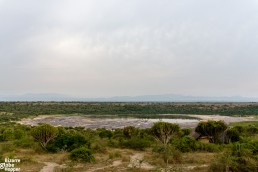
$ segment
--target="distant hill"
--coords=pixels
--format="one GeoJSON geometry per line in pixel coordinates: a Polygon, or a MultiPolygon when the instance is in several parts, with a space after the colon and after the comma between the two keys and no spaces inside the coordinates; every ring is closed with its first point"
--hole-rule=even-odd
{"type": "Polygon", "coordinates": [[[258,102],[258,98],[252,98],[236,96],[232,97],[205,97],[189,96],[173,94],[154,95],[132,96],[121,96],[101,98],[89,98],[77,97],[69,96],[61,94],[52,94],[48,93],[50,94],[27,94],[16,96],[0,96],[0,101],[72,101],[93,102],[258,102]]]}

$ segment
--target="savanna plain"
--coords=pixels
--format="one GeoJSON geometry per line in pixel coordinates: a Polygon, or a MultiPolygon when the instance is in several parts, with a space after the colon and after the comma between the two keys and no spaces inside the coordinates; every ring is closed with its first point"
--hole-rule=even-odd
{"type": "Polygon", "coordinates": [[[82,172],[133,171],[142,172],[146,171],[205,172],[258,172],[258,103],[184,103],[152,102],[117,102],[111,103],[89,102],[0,102],[0,164],[6,163],[6,159],[13,160],[17,159],[21,162],[13,162],[16,169],[1,167],[0,171],[14,170],[37,172],[82,172]]]}

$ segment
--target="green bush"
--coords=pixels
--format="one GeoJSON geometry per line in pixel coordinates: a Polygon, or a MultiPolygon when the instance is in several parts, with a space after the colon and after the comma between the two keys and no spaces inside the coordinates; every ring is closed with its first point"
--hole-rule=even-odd
{"type": "Polygon", "coordinates": [[[158,122],[154,123],[154,124],[151,129],[152,131],[153,136],[163,144],[165,145],[169,142],[171,138],[179,132],[180,128],[178,124],[174,124],[166,122],[158,122]]]}
{"type": "Polygon", "coordinates": [[[156,145],[158,146],[154,147],[153,152],[154,152],[158,153],[167,165],[170,163],[180,163],[182,159],[182,153],[177,149],[173,146],[171,145],[156,145]]]}
{"type": "Polygon", "coordinates": [[[228,139],[228,143],[232,142],[236,142],[240,140],[240,134],[238,130],[238,128],[237,130],[234,126],[234,128],[228,129],[226,132],[226,136],[228,139]]]}
{"type": "Polygon", "coordinates": [[[19,129],[15,129],[14,132],[14,138],[17,139],[22,139],[20,138],[24,137],[25,133],[23,130],[19,129]]]}
{"type": "Polygon", "coordinates": [[[122,145],[120,146],[127,148],[129,148],[137,150],[143,150],[148,147],[150,147],[151,143],[147,140],[141,138],[135,137],[132,138],[127,140],[122,141],[121,143],[122,145]]]}
{"type": "Polygon", "coordinates": [[[123,129],[123,133],[126,138],[132,138],[133,136],[137,136],[138,132],[138,129],[132,126],[128,126],[123,129]]]}
{"type": "Polygon", "coordinates": [[[49,142],[55,138],[57,136],[58,130],[57,128],[49,124],[42,124],[38,126],[37,126],[33,128],[32,128],[31,132],[31,136],[38,142],[39,142],[42,147],[42,148],[46,149],[47,146],[49,142]]]}
{"type": "Polygon", "coordinates": [[[110,130],[102,129],[99,134],[99,137],[102,138],[109,138],[110,139],[113,135],[111,131],[110,130]]]}
{"type": "Polygon", "coordinates": [[[16,146],[24,148],[28,148],[33,147],[33,146],[35,143],[32,139],[27,137],[24,137],[18,140],[15,140],[14,143],[16,146]]]}
{"type": "Polygon", "coordinates": [[[195,128],[195,132],[196,132],[202,135],[203,136],[208,136],[209,138],[209,142],[212,143],[221,143],[221,133],[223,133],[227,128],[227,124],[223,121],[216,121],[210,120],[207,122],[199,122],[198,126],[195,128]]]}
{"type": "Polygon", "coordinates": [[[94,162],[95,160],[94,156],[93,155],[89,149],[84,147],[80,147],[82,148],[77,148],[72,151],[71,150],[70,158],[74,161],[79,161],[90,162],[94,162]]]}
{"type": "Polygon", "coordinates": [[[47,147],[47,150],[52,152],[56,152],[61,150],[65,150],[70,152],[71,151],[76,148],[82,147],[83,146],[90,147],[90,143],[84,136],[79,133],[76,132],[73,134],[68,133],[62,134],[58,136],[51,142],[49,144],[47,147]]]}
{"type": "Polygon", "coordinates": [[[223,155],[218,156],[218,157],[210,166],[210,171],[215,172],[220,171],[224,171],[243,172],[253,172],[258,171],[258,159],[257,155],[253,153],[251,149],[248,149],[246,144],[240,143],[235,143],[231,145],[231,149],[228,151],[223,153],[223,155]]]}
{"type": "Polygon", "coordinates": [[[221,151],[221,146],[213,143],[206,143],[198,142],[197,145],[197,150],[211,152],[217,152],[221,151]]]}
{"type": "Polygon", "coordinates": [[[122,140],[118,141],[120,140],[114,139],[110,139],[107,144],[109,147],[119,148],[121,146],[122,140]]]}
{"type": "Polygon", "coordinates": [[[4,130],[4,131],[2,135],[3,138],[1,138],[5,141],[9,141],[14,139],[14,133],[12,129],[8,129],[4,130]]]}
{"type": "Polygon", "coordinates": [[[91,147],[92,147],[92,151],[95,153],[106,153],[107,148],[106,150],[107,143],[106,142],[102,140],[103,141],[97,141],[94,143],[93,143],[91,147]]]}
{"type": "Polygon", "coordinates": [[[181,137],[182,136],[186,136],[190,135],[190,134],[192,130],[188,128],[184,128],[180,130],[181,137]]]}
{"type": "Polygon", "coordinates": [[[177,139],[170,143],[173,145],[179,150],[182,152],[186,152],[195,151],[198,149],[198,141],[197,141],[193,138],[189,136],[184,136],[183,138],[177,139]]]}
{"type": "Polygon", "coordinates": [[[251,135],[258,134],[258,127],[253,126],[249,126],[245,128],[245,132],[249,135],[251,135]]]}

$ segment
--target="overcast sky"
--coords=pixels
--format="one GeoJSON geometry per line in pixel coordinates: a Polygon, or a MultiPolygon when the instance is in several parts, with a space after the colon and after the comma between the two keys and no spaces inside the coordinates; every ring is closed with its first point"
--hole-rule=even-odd
{"type": "Polygon", "coordinates": [[[60,93],[75,96],[92,97],[119,96],[123,95],[130,96],[151,94],[151,95],[168,93],[201,96],[241,96],[258,97],[258,0],[129,0],[43,0],[39,1],[31,0],[0,0],[0,95],[7,95],[31,93],[60,93]]]}

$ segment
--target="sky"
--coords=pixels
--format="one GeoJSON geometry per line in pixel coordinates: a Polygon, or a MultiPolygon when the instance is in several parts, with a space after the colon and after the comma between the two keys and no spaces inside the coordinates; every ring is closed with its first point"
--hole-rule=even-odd
{"type": "Polygon", "coordinates": [[[0,95],[13,95],[31,93],[56,93],[84,97],[97,97],[151,95],[165,94],[169,93],[198,96],[239,96],[258,97],[258,0],[208,0],[87,0],[42,0],[38,1],[32,0],[0,0],[0,95]]]}

